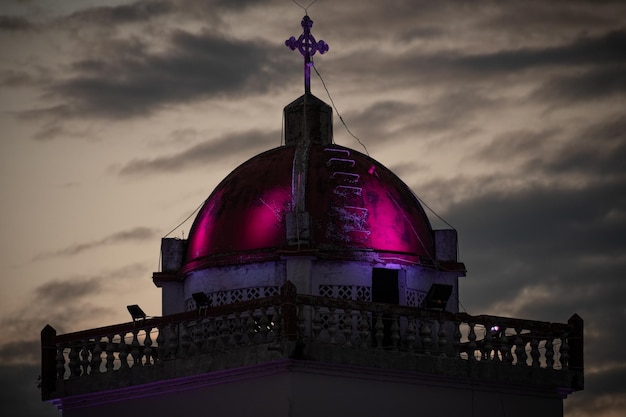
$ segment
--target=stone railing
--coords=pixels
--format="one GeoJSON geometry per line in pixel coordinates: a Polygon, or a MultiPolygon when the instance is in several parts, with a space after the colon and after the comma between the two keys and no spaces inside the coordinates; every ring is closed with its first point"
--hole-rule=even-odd
{"type": "MultiPolygon", "coordinates": [[[[582,389],[583,352],[583,321],[575,314],[567,324],[551,323],[493,316],[478,316],[394,305],[333,299],[296,293],[294,285],[288,282],[281,289],[281,294],[260,299],[61,335],[48,325],[42,331],[42,396],[48,400],[57,389],[57,382],[77,380],[99,374],[114,374],[125,369],[154,368],[173,360],[189,358],[208,353],[215,354],[255,346],[266,346],[265,351],[285,352],[288,357],[299,358],[292,348],[297,345],[299,350],[311,348],[305,358],[315,360],[315,348],[377,354],[377,358],[396,355],[453,358],[479,363],[487,362],[504,366],[542,368],[557,372],[573,370],[581,373],[577,386],[567,388],[582,389]]],[[[325,355],[323,360],[333,360],[332,356],[325,355]]]]}

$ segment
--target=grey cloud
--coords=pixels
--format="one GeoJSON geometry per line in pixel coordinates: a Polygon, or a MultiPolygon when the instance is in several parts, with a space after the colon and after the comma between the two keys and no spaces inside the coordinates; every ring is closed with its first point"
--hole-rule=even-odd
{"type": "MultiPolygon", "coordinates": [[[[67,329],[78,330],[73,327],[84,321],[86,311],[92,317],[105,316],[111,313],[111,309],[97,306],[86,300],[86,294],[77,298],[65,298],[62,304],[51,302],[51,298],[39,300],[31,304],[30,308],[25,310],[10,312],[0,320],[6,340],[27,342],[38,339],[41,331],[47,323],[54,323],[57,331],[63,334],[67,329]]],[[[26,356],[17,351],[10,345],[5,348],[6,344],[2,343],[1,347],[3,356],[0,360],[4,363],[10,364],[17,363],[25,363],[30,356],[26,356]]],[[[95,293],[91,294],[96,297],[95,293]]]]}
{"type": "Polygon", "coordinates": [[[0,31],[14,32],[30,30],[34,28],[34,25],[32,24],[26,19],[22,17],[16,16],[0,15],[0,31]]]}
{"type": "MultiPolygon", "coordinates": [[[[472,124],[481,113],[505,104],[502,99],[493,99],[471,88],[446,91],[434,96],[428,103],[418,105],[399,101],[385,101],[377,102],[357,112],[349,112],[343,118],[353,132],[371,149],[391,143],[397,143],[399,139],[419,140],[430,145],[441,145],[445,143],[439,138],[434,138],[434,134],[444,134],[452,131],[457,128],[468,134],[476,129],[472,124]]],[[[456,136],[448,139],[452,141],[464,140],[463,136],[455,132],[456,136]]],[[[350,143],[349,146],[358,149],[358,144],[350,143]]],[[[336,136],[341,132],[337,131],[336,136]]]]}
{"type": "Polygon", "coordinates": [[[48,282],[36,288],[35,290],[38,300],[44,300],[52,305],[56,303],[66,303],[92,293],[98,293],[101,288],[101,282],[96,278],[79,281],[76,280],[68,281],[54,281],[48,282]]]}
{"type": "Polygon", "coordinates": [[[107,271],[97,275],[89,276],[75,276],[63,279],[58,279],[49,281],[35,288],[35,293],[38,299],[42,302],[52,306],[57,305],[64,305],[70,300],[75,300],[91,294],[100,293],[104,282],[109,284],[115,280],[134,279],[147,271],[147,267],[142,264],[131,264],[111,271],[107,271]]]}
{"type": "MultiPolygon", "coordinates": [[[[53,279],[35,288],[31,297],[32,301],[28,307],[5,314],[0,320],[0,326],[7,341],[21,340],[27,342],[37,339],[42,328],[48,323],[53,323],[58,333],[65,333],[68,329],[77,330],[75,326],[89,317],[105,316],[111,312],[110,307],[101,307],[94,303],[104,293],[114,293],[120,289],[120,283],[130,280],[134,280],[148,273],[149,269],[147,265],[137,263],[127,265],[123,267],[87,276],[75,276],[53,279]]],[[[25,357],[10,344],[0,343],[0,351],[4,356],[0,358],[2,363],[25,363],[25,357]]]]}
{"type": "Polygon", "coordinates": [[[100,24],[105,25],[131,23],[140,21],[144,21],[156,16],[160,16],[171,12],[174,8],[172,3],[167,1],[143,0],[131,4],[108,7],[98,7],[79,11],[74,13],[67,17],[67,19],[77,21],[83,24],[100,24]]]}
{"type": "Polygon", "coordinates": [[[517,131],[507,132],[496,137],[492,141],[478,149],[474,154],[468,156],[468,159],[480,160],[489,162],[498,161],[508,161],[517,158],[532,158],[542,150],[560,131],[556,129],[549,129],[542,131],[521,130],[517,131]]]}
{"type": "MultiPolygon", "coordinates": [[[[589,255],[596,253],[618,255],[625,245],[626,219],[612,221],[610,215],[612,211],[626,212],[626,194],[622,193],[626,186],[626,180],[603,184],[591,184],[586,188],[559,188],[552,185],[548,188],[535,187],[524,190],[512,190],[508,193],[488,191],[482,195],[457,203],[449,208],[448,214],[459,219],[456,223],[462,223],[464,228],[472,237],[471,243],[485,250],[496,250],[501,243],[506,241],[510,250],[522,254],[529,255],[536,252],[549,253],[552,258],[561,254],[567,259],[568,253],[579,252],[589,255]],[[551,238],[563,240],[559,245],[560,252],[555,252],[551,242],[551,238]]],[[[476,177],[467,181],[480,181],[476,177]]],[[[463,187],[461,182],[455,187],[463,187]]]]}
{"type": "Polygon", "coordinates": [[[89,250],[92,250],[104,246],[132,241],[143,241],[151,239],[157,236],[157,231],[146,227],[137,227],[130,230],[118,232],[96,241],[76,244],[67,247],[56,251],[42,253],[34,257],[33,260],[36,261],[56,257],[62,257],[73,256],[89,250]]]}
{"type": "MultiPolygon", "coordinates": [[[[548,83],[534,95],[554,95],[566,87],[570,78],[574,79],[582,77],[572,75],[571,68],[589,71],[582,79],[588,86],[585,95],[598,97],[602,94],[614,94],[609,88],[616,86],[623,88],[622,76],[617,72],[626,62],[626,57],[623,53],[626,48],[626,29],[619,29],[595,36],[587,36],[564,42],[560,45],[523,47],[504,46],[498,51],[475,53],[470,49],[433,49],[414,47],[399,57],[391,52],[379,51],[368,60],[367,69],[378,78],[377,84],[385,83],[397,87],[417,82],[426,86],[439,85],[447,87],[466,87],[471,83],[477,87],[499,88],[501,82],[514,83],[543,81],[544,75],[530,70],[555,70],[564,72],[555,76],[553,81],[548,83]],[[603,80],[599,77],[603,74],[611,76],[609,80],[603,80]],[[389,74],[394,76],[380,79],[379,74],[389,74]]],[[[332,65],[345,74],[354,73],[354,63],[363,61],[363,51],[356,51],[337,59],[332,65]]]]}
{"type": "MultiPolygon", "coordinates": [[[[533,186],[524,190],[488,191],[452,205],[442,215],[458,228],[461,257],[468,269],[468,276],[461,280],[461,299],[470,314],[484,313],[502,315],[503,309],[508,315],[532,319],[564,322],[575,312],[585,320],[586,369],[618,367],[615,371],[601,371],[588,380],[588,384],[598,384],[597,391],[578,393],[573,397],[594,395],[601,392],[626,393],[626,387],[621,382],[606,390],[601,388],[626,379],[626,361],[622,359],[622,347],[626,342],[626,334],[616,330],[614,323],[622,323],[626,318],[622,298],[626,291],[626,238],[626,196],[623,191],[626,187],[626,181],[591,185],[575,189],[533,186]]],[[[457,180],[447,185],[458,190],[465,184],[457,180]]],[[[465,182],[479,182],[474,177],[465,182]]]]}
{"type": "Polygon", "coordinates": [[[626,158],[626,117],[619,115],[609,116],[603,120],[589,125],[583,130],[572,135],[565,145],[553,154],[531,160],[527,165],[528,169],[541,170],[549,174],[558,174],[562,175],[580,173],[586,174],[588,179],[593,178],[597,180],[610,181],[616,178],[623,178],[626,173],[626,166],[624,162],[626,158]]]}
{"type": "Polygon", "coordinates": [[[121,176],[128,176],[170,172],[178,172],[211,164],[245,148],[251,155],[255,152],[268,148],[273,143],[278,146],[279,132],[266,132],[254,130],[225,136],[218,139],[199,143],[178,154],[151,159],[137,159],[129,162],[118,171],[121,176]]]}
{"type": "MultiPolygon", "coordinates": [[[[416,113],[416,105],[398,101],[390,101],[388,100],[375,103],[363,109],[356,112],[350,112],[342,116],[348,127],[354,134],[365,142],[365,144],[372,143],[372,145],[377,146],[393,140],[392,127],[400,122],[404,122],[416,113]],[[362,135],[358,132],[367,132],[362,135]]],[[[357,145],[351,143],[351,147],[357,148],[357,145]]]]}
{"type": "Polygon", "coordinates": [[[604,68],[596,68],[585,71],[583,74],[573,75],[563,75],[551,78],[533,92],[530,97],[536,99],[543,101],[553,101],[557,103],[568,103],[568,104],[626,94],[626,66],[611,66],[604,68]]]}
{"type": "Polygon", "coordinates": [[[50,96],[60,98],[65,102],[52,108],[33,111],[30,115],[35,117],[49,114],[53,117],[67,117],[88,116],[108,118],[125,118],[149,114],[165,105],[185,102],[217,96],[227,93],[237,94],[266,91],[271,85],[282,80],[278,75],[280,64],[271,60],[267,45],[224,38],[208,32],[197,35],[177,29],[169,38],[169,48],[166,52],[156,53],[149,52],[144,44],[137,41],[113,42],[120,47],[103,49],[106,55],[76,61],[73,66],[77,74],[52,84],[49,90],[50,96]]]}
{"type": "Polygon", "coordinates": [[[528,68],[554,65],[558,66],[581,65],[589,64],[594,65],[612,63],[626,63],[626,56],[623,52],[626,48],[626,28],[609,32],[602,36],[593,38],[587,37],[581,38],[569,44],[554,47],[538,48],[530,48],[514,50],[506,50],[493,53],[468,55],[456,57],[452,57],[449,61],[450,64],[474,71],[487,72],[507,72],[523,70],[528,68]]]}

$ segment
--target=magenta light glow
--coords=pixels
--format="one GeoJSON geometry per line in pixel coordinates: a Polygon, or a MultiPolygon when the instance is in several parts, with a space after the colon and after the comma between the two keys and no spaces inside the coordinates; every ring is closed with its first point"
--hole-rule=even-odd
{"type": "MultiPolygon", "coordinates": [[[[310,214],[311,240],[305,247],[309,254],[311,250],[330,256],[335,253],[344,259],[357,251],[376,252],[417,263],[422,259],[435,260],[434,237],[429,221],[420,204],[405,184],[389,170],[369,157],[350,149],[335,145],[328,146],[312,144],[309,149],[306,184],[300,184],[305,190],[304,206],[297,209],[310,214]]],[[[283,146],[256,156],[237,168],[218,185],[199,213],[190,232],[184,272],[194,271],[209,266],[277,259],[287,250],[294,253],[287,245],[286,213],[294,208],[293,183],[295,146],[283,146]]]]}
{"type": "Polygon", "coordinates": [[[284,215],[291,202],[291,187],[278,187],[264,192],[258,199],[257,204],[249,208],[242,219],[243,227],[241,239],[241,247],[251,249],[265,248],[274,246],[275,242],[279,241],[285,237],[284,215]]]}

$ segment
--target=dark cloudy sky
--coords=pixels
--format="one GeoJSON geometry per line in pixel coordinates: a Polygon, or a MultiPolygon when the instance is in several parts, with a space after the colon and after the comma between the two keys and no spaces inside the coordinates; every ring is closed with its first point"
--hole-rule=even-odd
{"type": "MultiPolygon", "coordinates": [[[[319,0],[309,9],[315,37],[330,43],[329,53],[314,60],[344,120],[374,158],[393,169],[429,206],[459,230],[461,257],[470,271],[461,284],[461,303],[470,314],[492,314],[565,323],[574,312],[585,319],[586,389],[565,401],[567,417],[614,417],[626,415],[626,192],[626,4],[622,1],[389,1],[381,2],[319,0]]],[[[38,403],[39,330],[48,322],[61,333],[128,321],[125,305],[139,303],[149,315],[160,315],[160,294],[150,281],[151,273],[158,269],[160,238],[193,212],[227,173],[258,152],[281,145],[282,108],[302,93],[302,60],[283,45],[286,38],[300,35],[303,10],[289,0],[272,1],[220,0],[105,1],[97,0],[4,0],[0,5],[0,199],[1,203],[0,300],[0,415],[57,415],[51,405],[38,403]]],[[[361,145],[347,133],[335,115],[335,142],[363,152],[361,145]]],[[[329,103],[319,78],[313,75],[312,92],[329,103]]],[[[186,235],[191,224],[186,222],[173,236],[186,235]]],[[[432,216],[435,228],[443,225],[432,216]]]]}

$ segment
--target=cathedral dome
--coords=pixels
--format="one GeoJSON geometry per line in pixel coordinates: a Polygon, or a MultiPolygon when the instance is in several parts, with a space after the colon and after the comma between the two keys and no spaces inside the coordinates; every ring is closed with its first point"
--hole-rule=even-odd
{"type": "Polygon", "coordinates": [[[347,260],[375,256],[414,263],[433,263],[436,258],[434,236],[430,223],[418,200],[404,182],[381,164],[368,156],[348,148],[328,143],[311,143],[305,149],[306,157],[298,159],[298,146],[282,146],[257,155],[235,169],[218,185],[203,205],[190,231],[182,272],[187,273],[215,266],[274,260],[284,256],[304,255],[347,260]]]}

